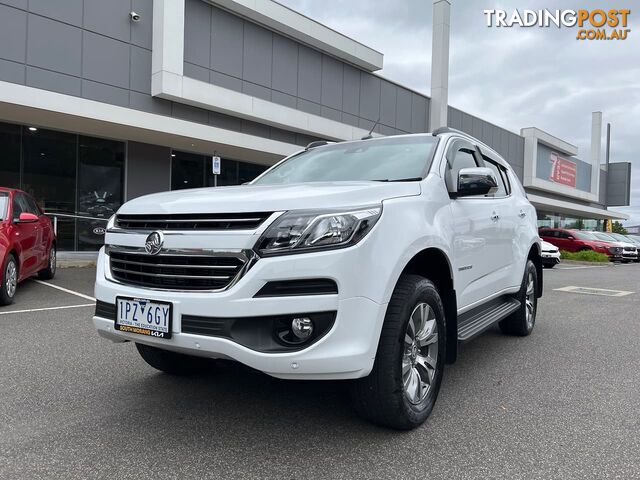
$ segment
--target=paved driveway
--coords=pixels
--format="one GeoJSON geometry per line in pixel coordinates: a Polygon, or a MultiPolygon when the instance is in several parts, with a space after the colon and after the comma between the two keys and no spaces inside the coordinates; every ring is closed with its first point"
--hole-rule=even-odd
{"type": "Polygon", "coordinates": [[[284,382],[230,363],[221,364],[217,370],[203,376],[183,379],[160,374],[144,364],[131,344],[114,345],[97,337],[90,324],[93,269],[63,269],[53,283],[84,296],[80,296],[30,281],[21,286],[15,306],[0,308],[0,479],[75,478],[330,478],[563,478],[640,478],[640,265],[594,268],[558,268],[545,272],[546,293],[539,306],[538,325],[529,338],[507,338],[494,329],[462,347],[458,363],[447,368],[439,400],[429,421],[421,428],[406,434],[382,429],[361,421],[350,408],[344,382],[284,382]],[[566,286],[597,287],[635,292],[629,296],[611,297],[553,291],[566,286]]]}

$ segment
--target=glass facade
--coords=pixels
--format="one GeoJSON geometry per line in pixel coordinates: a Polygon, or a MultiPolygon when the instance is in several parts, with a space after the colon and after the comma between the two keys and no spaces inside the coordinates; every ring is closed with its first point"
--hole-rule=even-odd
{"type": "Polygon", "coordinates": [[[221,159],[221,173],[217,175],[212,174],[212,157],[185,152],[173,151],[171,155],[171,190],[217,186],[239,185],[251,181],[268,168],[262,165],[227,159],[221,159]]]}
{"type": "Polygon", "coordinates": [[[121,142],[32,127],[0,123],[0,140],[4,146],[0,155],[0,185],[24,190],[33,195],[47,215],[56,218],[59,250],[96,250],[103,243],[105,222],[123,202],[125,144],[121,142]]]}
{"type": "Polygon", "coordinates": [[[543,211],[537,211],[538,221],[538,227],[559,228],[575,229],[580,230],[603,231],[604,227],[604,220],[591,219],[566,216],[562,214],[543,211]]]}

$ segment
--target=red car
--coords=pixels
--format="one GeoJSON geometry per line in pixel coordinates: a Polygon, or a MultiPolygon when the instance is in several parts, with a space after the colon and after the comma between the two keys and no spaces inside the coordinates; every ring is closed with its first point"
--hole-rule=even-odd
{"type": "Polygon", "coordinates": [[[622,246],[614,243],[608,243],[599,239],[589,232],[569,229],[549,228],[539,228],[539,234],[542,239],[558,247],[561,251],[576,252],[586,250],[590,250],[608,255],[611,260],[622,260],[623,256],[623,250],[622,246]]]}
{"type": "Polygon", "coordinates": [[[50,219],[45,216],[35,200],[23,191],[0,187],[0,264],[2,268],[0,272],[0,305],[6,305],[13,302],[16,291],[17,284],[36,273],[42,279],[50,279],[54,277],[56,269],[56,238],[50,219]]]}

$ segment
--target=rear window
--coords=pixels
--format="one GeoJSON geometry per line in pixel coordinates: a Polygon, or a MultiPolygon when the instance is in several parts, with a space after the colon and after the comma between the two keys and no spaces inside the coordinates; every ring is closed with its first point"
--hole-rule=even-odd
{"type": "Polygon", "coordinates": [[[7,215],[8,207],[8,195],[5,193],[0,193],[0,221],[5,220],[7,215]]]}

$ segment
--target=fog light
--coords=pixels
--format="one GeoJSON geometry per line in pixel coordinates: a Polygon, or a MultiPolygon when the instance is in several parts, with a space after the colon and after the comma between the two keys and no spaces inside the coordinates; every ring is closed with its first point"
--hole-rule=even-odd
{"type": "Polygon", "coordinates": [[[298,339],[305,340],[311,336],[313,332],[313,323],[311,319],[307,317],[302,317],[298,318],[294,318],[292,321],[291,328],[293,333],[298,339]]]}

